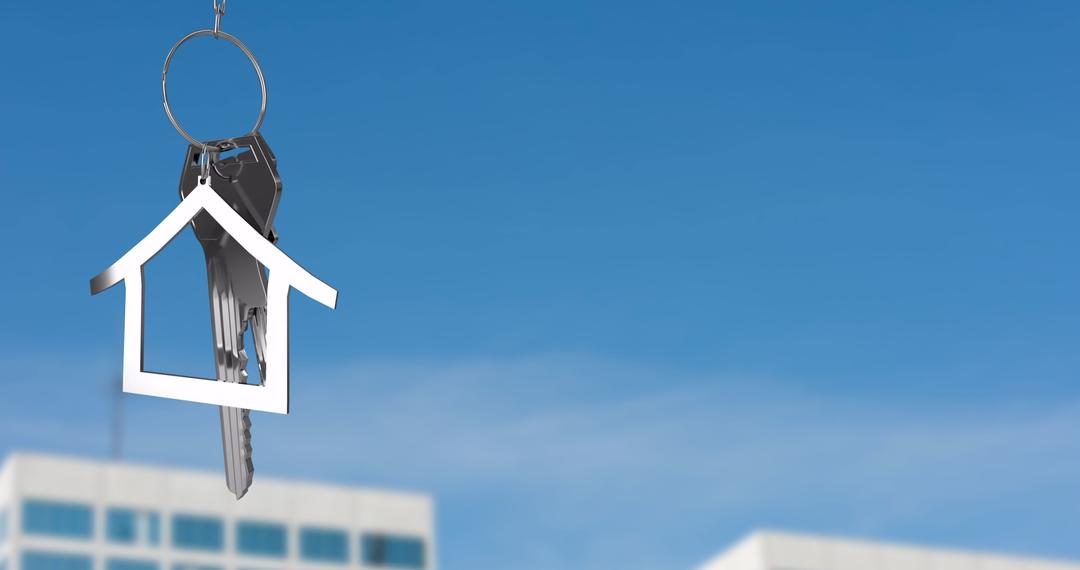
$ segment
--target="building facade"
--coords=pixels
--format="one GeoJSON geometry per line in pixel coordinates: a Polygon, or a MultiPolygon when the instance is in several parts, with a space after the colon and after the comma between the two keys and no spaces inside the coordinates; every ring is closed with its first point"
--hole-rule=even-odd
{"type": "Polygon", "coordinates": [[[821,537],[765,531],[754,533],[702,566],[697,570],[1080,570],[1080,563],[1061,562],[1001,555],[886,543],[821,537]]]}
{"type": "Polygon", "coordinates": [[[436,570],[432,499],[423,495],[276,480],[260,477],[244,500],[238,501],[226,491],[220,473],[205,473],[33,454],[12,454],[0,470],[0,570],[342,570],[350,568],[436,570]]]}

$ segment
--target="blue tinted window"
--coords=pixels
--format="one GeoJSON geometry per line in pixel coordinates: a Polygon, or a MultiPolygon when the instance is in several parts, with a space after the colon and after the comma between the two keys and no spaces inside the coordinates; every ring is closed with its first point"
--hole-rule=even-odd
{"type": "Polygon", "coordinates": [[[156,513],[149,513],[147,521],[147,540],[149,544],[156,545],[160,544],[160,516],[156,513]]]}
{"type": "Polygon", "coordinates": [[[22,556],[22,570],[93,570],[93,562],[91,557],[87,555],[77,555],[27,551],[22,556]]]}
{"type": "Polygon", "coordinates": [[[248,521],[242,521],[237,524],[237,551],[244,554],[280,557],[286,557],[286,541],[287,533],[284,525],[272,523],[264,523],[248,521]]]}
{"type": "Polygon", "coordinates": [[[106,536],[110,542],[128,544],[158,545],[160,540],[160,522],[157,513],[118,508],[112,508],[107,511],[106,518],[106,536]]]}
{"type": "Polygon", "coordinates": [[[172,542],[175,547],[200,550],[219,551],[223,550],[223,522],[218,518],[187,515],[174,515],[172,522],[172,542]]]}
{"type": "Polygon", "coordinates": [[[348,563],[348,552],[348,535],[343,531],[328,529],[305,528],[300,530],[300,554],[303,559],[313,561],[348,563]]]}
{"type": "Polygon", "coordinates": [[[23,506],[23,530],[28,534],[48,535],[69,538],[91,538],[93,534],[93,512],[91,507],[85,505],[37,500],[26,500],[23,506]]]}
{"type": "Polygon", "coordinates": [[[371,566],[397,567],[404,568],[423,568],[425,559],[424,550],[424,542],[420,538],[382,534],[364,534],[362,541],[362,556],[365,564],[371,566]]]}
{"type": "MultiPolygon", "coordinates": [[[[0,510],[0,545],[2,545],[6,542],[8,531],[7,521],[8,521],[7,517],[8,515],[6,510],[0,510]]],[[[3,570],[1,566],[0,570],[3,570]]]]}
{"type": "Polygon", "coordinates": [[[222,567],[202,565],[190,563],[177,563],[172,566],[172,570],[224,570],[222,567]]]}
{"type": "Polygon", "coordinates": [[[134,511],[123,509],[111,509],[107,512],[106,521],[106,532],[109,542],[128,543],[134,543],[136,539],[136,517],[134,511]]]}
{"type": "Polygon", "coordinates": [[[109,559],[106,563],[106,570],[158,570],[158,565],[155,561],[128,559],[109,559]]]}

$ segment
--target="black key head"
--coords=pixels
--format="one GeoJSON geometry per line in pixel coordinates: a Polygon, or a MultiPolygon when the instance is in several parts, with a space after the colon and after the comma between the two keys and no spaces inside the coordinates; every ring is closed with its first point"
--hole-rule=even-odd
{"type": "MultiPolygon", "coordinates": [[[[276,241],[277,235],[272,225],[282,190],[282,183],[277,171],[276,158],[261,135],[257,133],[234,138],[208,142],[209,151],[211,187],[228,203],[255,229],[272,241],[276,241]]],[[[180,196],[185,198],[197,185],[201,174],[200,159],[204,149],[190,144],[186,154],[180,182],[180,196]]],[[[223,229],[207,212],[201,212],[192,221],[196,236],[206,245],[210,242],[220,242],[225,234],[223,229]]]]}

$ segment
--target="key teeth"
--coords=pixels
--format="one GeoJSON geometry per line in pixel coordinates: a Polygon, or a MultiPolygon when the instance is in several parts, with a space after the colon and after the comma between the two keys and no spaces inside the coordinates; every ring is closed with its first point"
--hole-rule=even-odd
{"type": "Polygon", "coordinates": [[[254,470],[252,458],[252,454],[253,450],[251,442],[251,428],[252,424],[250,418],[250,410],[243,410],[242,417],[244,440],[243,452],[248,474],[247,479],[247,484],[250,485],[254,470]]]}
{"type": "Polygon", "coordinates": [[[226,459],[226,479],[227,487],[235,496],[238,501],[246,495],[253,481],[254,468],[252,459],[253,451],[251,443],[251,422],[249,410],[230,408],[222,408],[223,431],[227,429],[228,420],[239,420],[236,432],[240,437],[241,442],[231,442],[224,439],[226,459]],[[230,462],[230,457],[237,459],[237,463],[230,462]],[[239,449],[235,449],[235,443],[239,443],[239,449]],[[236,473],[233,469],[240,469],[241,473],[236,473]]]}
{"type": "Polygon", "coordinates": [[[241,499],[249,490],[253,480],[254,469],[252,455],[253,451],[252,447],[250,410],[243,410],[241,414],[242,422],[243,441],[242,452],[246,475],[243,482],[243,489],[233,491],[236,496],[237,500],[241,499]]]}

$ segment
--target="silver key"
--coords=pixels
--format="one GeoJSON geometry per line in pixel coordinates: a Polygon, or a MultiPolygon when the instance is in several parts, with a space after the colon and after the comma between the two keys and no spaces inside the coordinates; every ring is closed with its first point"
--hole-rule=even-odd
{"type": "MultiPolygon", "coordinates": [[[[214,339],[215,362],[219,381],[246,383],[248,358],[244,345],[244,332],[250,325],[261,379],[265,376],[266,270],[258,261],[229,237],[213,219],[204,213],[196,216],[192,224],[206,257],[214,339]]],[[[272,225],[281,191],[281,183],[276,171],[276,159],[260,135],[256,134],[209,143],[211,187],[263,236],[272,241],[277,237],[272,225]],[[233,157],[220,159],[221,150],[247,148],[233,157]]],[[[220,407],[220,415],[227,488],[239,499],[248,491],[253,477],[250,410],[220,407]]],[[[185,196],[197,185],[202,169],[198,163],[203,148],[190,145],[181,179],[181,196],[185,196]]]]}
{"type": "MultiPolygon", "coordinates": [[[[220,256],[206,261],[211,290],[212,319],[214,334],[217,376],[220,382],[246,383],[248,358],[244,345],[244,334],[249,322],[244,317],[250,313],[239,301],[230,283],[228,265],[220,256]]],[[[254,467],[252,457],[250,410],[220,406],[220,419],[227,488],[239,499],[244,495],[252,483],[254,467]]],[[[253,337],[261,333],[252,326],[253,337]]]]}

